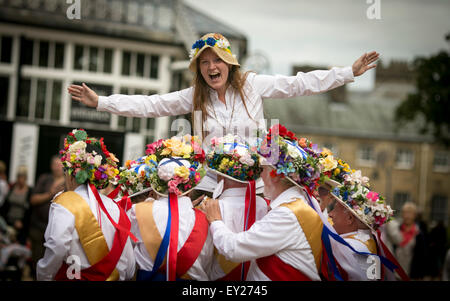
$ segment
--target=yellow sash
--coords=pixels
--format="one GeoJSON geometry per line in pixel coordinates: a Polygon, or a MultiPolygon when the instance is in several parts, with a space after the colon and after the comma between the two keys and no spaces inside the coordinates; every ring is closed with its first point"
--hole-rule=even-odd
{"type": "MultiPolygon", "coordinates": [[[[77,231],[79,239],[90,265],[94,265],[102,259],[109,253],[109,249],[100,227],[88,204],[80,195],[73,191],[69,191],[63,193],[56,198],[54,202],[61,205],[72,213],[75,218],[75,228],[77,231]]],[[[108,278],[107,281],[117,281],[119,278],[119,274],[116,268],[108,278]]]]}
{"type": "Polygon", "coordinates": [[[225,256],[219,253],[218,252],[216,248],[214,246],[214,254],[218,263],[223,271],[226,275],[236,268],[236,267],[242,263],[239,262],[233,262],[226,259],[225,256]]]}
{"type": "Polygon", "coordinates": [[[322,241],[321,237],[323,226],[322,221],[317,213],[308,205],[301,199],[297,199],[294,201],[289,203],[285,203],[281,205],[289,209],[294,213],[297,218],[297,220],[304,233],[313,253],[317,269],[319,270],[321,261],[322,249],[322,241]]]}
{"type": "Polygon", "coordinates": [[[365,242],[357,238],[356,239],[356,234],[353,235],[351,235],[344,238],[347,239],[353,239],[358,241],[362,243],[366,246],[370,253],[375,254],[377,254],[377,249],[375,240],[372,238],[371,238],[366,241],[365,242]]]}
{"type": "MultiPolygon", "coordinates": [[[[151,258],[153,262],[155,262],[156,256],[162,241],[162,238],[154,220],[153,215],[153,201],[144,201],[146,202],[141,202],[135,205],[135,212],[138,225],[140,233],[146,249],[151,258]]],[[[187,273],[179,278],[186,279],[191,279],[187,273]]],[[[167,258],[167,253],[164,258],[163,263],[165,263],[167,258]]]]}

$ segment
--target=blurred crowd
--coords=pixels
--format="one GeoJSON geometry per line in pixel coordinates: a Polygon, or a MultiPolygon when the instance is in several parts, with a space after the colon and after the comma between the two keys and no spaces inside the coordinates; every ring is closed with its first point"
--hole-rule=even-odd
{"type": "MultiPolygon", "coordinates": [[[[51,160],[48,172],[38,176],[34,188],[27,185],[28,169],[24,166],[18,168],[15,182],[8,182],[6,164],[0,160],[0,280],[34,280],[36,273],[35,267],[37,262],[44,254],[44,234],[47,226],[50,203],[56,194],[64,189],[64,175],[62,165],[59,157],[55,155],[51,160]]],[[[384,240],[405,270],[413,280],[443,280],[448,281],[450,276],[450,243],[446,226],[443,221],[428,225],[422,218],[415,204],[408,202],[403,206],[398,218],[384,226],[382,230],[384,240]]]]}

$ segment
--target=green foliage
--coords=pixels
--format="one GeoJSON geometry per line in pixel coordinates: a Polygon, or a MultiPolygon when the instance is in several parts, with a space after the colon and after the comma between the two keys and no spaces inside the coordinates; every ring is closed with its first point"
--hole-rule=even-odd
{"type": "Polygon", "coordinates": [[[425,121],[425,125],[418,129],[420,134],[432,133],[436,140],[448,147],[450,144],[450,81],[450,54],[444,50],[428,58],[420,57],[415,59],[414,64],[414,69],[416,76],[416,92],[409,94],[405,100],[397,107],[396,114],[397,125],[401,126],[419,116],[423,117],[425,121]]]}

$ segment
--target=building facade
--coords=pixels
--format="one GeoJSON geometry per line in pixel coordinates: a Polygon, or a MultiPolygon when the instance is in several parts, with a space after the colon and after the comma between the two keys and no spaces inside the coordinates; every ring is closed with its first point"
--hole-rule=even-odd
{"type": "Polygon", "coordinates": [[[224,24],[217,22],[206,15],[185,5],[181,0],[157,1],[123,0],[58,1],[52,0],[0,0],[0,118],[1,132],[0,145],[0,159],[6,162],[9,167],[9,180],[14,182],[16,169],[21,165],[26,165],[29,170],[28,183],[33,185],[37,176],[49,169],[50,158],[62,148],[63,138],[72,128],[85,128],[91,136],[103,136],[107,145],[122,161],[143,155],[146,143],[170,135],[172,117],[165,117],[150,119],[119,116],[97,111],[72,100],[67,90],[68,85],[85,83],[99,95],[124,94],[162,94],[188,87],[192,76],[187,69],[188,63],[188,51],[195,39],[208,32],[220,32],[227,36],[236,47],[233,51],[243,58],[246,54],[247,43],[245,36],[224,24]]]}

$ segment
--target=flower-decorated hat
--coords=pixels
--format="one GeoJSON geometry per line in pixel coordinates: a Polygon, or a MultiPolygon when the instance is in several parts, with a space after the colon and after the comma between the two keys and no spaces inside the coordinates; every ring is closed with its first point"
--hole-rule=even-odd
{"type": "Polygon", "coordinates": [[[196,72],[196,66],[197,59],[200,55],[205,49],[210,48],[225,62],[232,65],[240,66],[234,54],[232,54],[229,41],[222,35],[218,33],[208,33],[195,42],[192,46],[190,57],[190,63],[189,68],[192,72],[196,72]]]}
{"type": "Polygon", "coordinates": [[[150,176],[151,187],[158,194],[162,196],[168,196],[169,192],[180,196],[189,193],[200,181],[206,173],[202,164],[205,160],[205,154],[197,137],[187,135],[183,137],[174,137],[164,140],[159,140],[151,144],[147,145],[146,153],[149,157],[154,156],[151,160],[157,163],[155,170],[150,176]]]}
{"type": "Polygon", "coordinates": [[[256,147],[252,152],[248,144],[241,142],[238,136],[226,135],[226,136],[217,138],[215,137],[211,139],[211,149],[206,156],[207,168],[213,172],[235,181],[242,183],[247,183],[250,181],[258,179],[262,171],[262,168],[259,161],[259,157],[256,151],[256,147]]]}
{"type": "Polygon", "coordinates": [[[155,155],[147,155],[139,158],[135,160],[127,160],[124,167],[121,168],[119,175],[119,179],[118,183],[120,184],[121,194],[122,196],[127,194],[131,197],[133,197],[151,190],[151,175],[155,172],[158,165],[156,161],[157,159],[155,155]]]}
{"type": "Polygon", "coordinates": [[[82,184],[88,181],[93,184],[96,188],[101,189],[105,188],[110,183],[117,183],[119,171],[117,165],[118,160],[115,155],[107,150],[102,138],[99,139],[88,136],[85,130],[81,129],[73,129],[64,140],[64,149],[60,150],[61,161],[65,170],[76,179],[77,183],[82,184]]]}
{"type": "Polygon", "coordinates": [[[362,176],[360,171],[359,171],[344,175],[344,180],[343,185],[336,187],[332,190],[332,196],[369,228],[373,231],[377,230],[382,225],[390,221],[393,216],[393,211],[389,205],[385,202],[383,197],[377,193],[369,190],[366,186],[369,180],[367,177],[362,176]]]}
{"type": "Polygon", "coordinates": [[[320,159],[323,157],[316,148],[317,146],[312,144],[308,139],[295,137],[294,133],[287,130],[284,126],[278,124],[271,127],[265,139],[258,148],[258,153],[263,157],[268,164],[274,168],[270,173],[272,177],[280,176],[285,177],[290,181],[300,187],[307,187],[313,191],[321,178],[323,166],[320,163],[320,159]]]}

